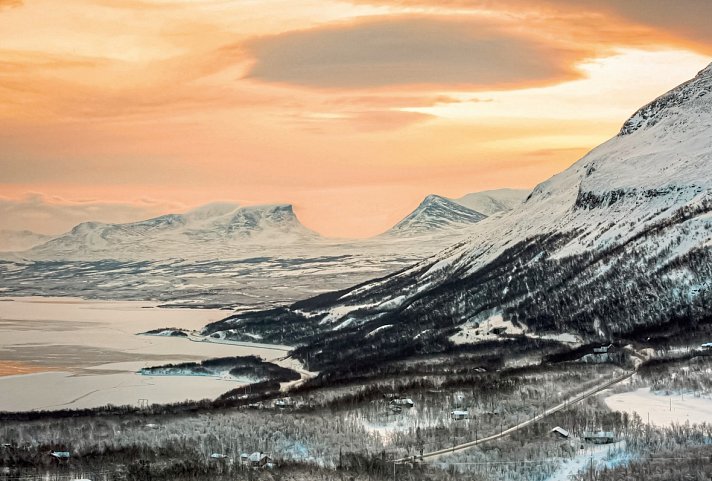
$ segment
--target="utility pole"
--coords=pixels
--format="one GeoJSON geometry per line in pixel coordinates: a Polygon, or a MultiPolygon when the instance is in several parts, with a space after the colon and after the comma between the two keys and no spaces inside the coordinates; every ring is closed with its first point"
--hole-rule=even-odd
{"type": "Polygon", "coordinates": [[[593,466],[593,453],[591,453],[590,462],[590,477],[591,481],[594,481],[593,466]]]}

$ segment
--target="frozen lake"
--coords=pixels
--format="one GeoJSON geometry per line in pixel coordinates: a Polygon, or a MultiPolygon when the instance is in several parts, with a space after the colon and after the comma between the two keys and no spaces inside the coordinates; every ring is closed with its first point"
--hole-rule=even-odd
{"type": "Polygon", "coordinates": [[[209,358],[257,354],[268,361],[284,357],[288,348],[284,346],[237,345],[190,341],[184,338],[151,336],[136,336],[139,332],[166,327],[198,330],[208,323],[226,317],[231,311],[212,309],[182,309],[160,308],[149,302],[119,301],[91,301],[67,298],[32,298],[0,298],[0,410],[22,411],[44,409],[85,408],[109,404],[138,404],[140,399],[147,399],[149,403],[163,403],[212,398],[241,385],[235,381],[204,377],[141,376],[135,373],[140,368],[168,363],[203,360],[209,358]]]}

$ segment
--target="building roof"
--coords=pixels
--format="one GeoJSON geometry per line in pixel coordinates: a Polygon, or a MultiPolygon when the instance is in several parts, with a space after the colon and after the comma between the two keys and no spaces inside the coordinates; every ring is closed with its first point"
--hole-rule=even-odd
{"type": "Polygon", "coordinates": [[[68,458],[72,455],[69,452],[65,451],[53,451],[49,454],[57,458],[68,458]]]}
{"type": "Polygon", "coordinates": [[[555,432],[565,437],[569,437],[570,433],[566,430],[558,426],[557,426],[551,430],[551,432],[555,432]]]}
{"type": "Polygon", "coordinates": [[[249,460],[252,462],[258,462],[266,458],[269,458],[268,453],[254,452],[249,456],[249,460]]]}
{"type": "Polygon", "coordinates": [[[456,416],[468,416],[469,414],[469,412],[465,410],[453,410],[451,413],[451,415],[456,416]]]}

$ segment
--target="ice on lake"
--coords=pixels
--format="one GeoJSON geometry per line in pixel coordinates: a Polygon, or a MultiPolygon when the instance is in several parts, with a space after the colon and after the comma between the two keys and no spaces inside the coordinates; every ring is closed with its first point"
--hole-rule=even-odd
{"type": "Polygon", "coordinates": [[[285,356],[285,350],[256,345],[239,345],[189,341],[184,338],[160,336],[138,336],[137,333],[164,327],[198,330],[208,323],[226,317],[231,311],[212,309],[187,309],[161,308],[150,302],[118,301],[93,301],[65,298],[8,298],[0,300],[0,410],[28,410],[96,407],[110,403],[115,405],[138,404],[140,398],[152,403],[164,403],[213,398],[240,385],[237,381],[205,377],[142,376],[136,373],[141,367],[227,356],[258,355],[267,360],[274,360],[285,356]]]}

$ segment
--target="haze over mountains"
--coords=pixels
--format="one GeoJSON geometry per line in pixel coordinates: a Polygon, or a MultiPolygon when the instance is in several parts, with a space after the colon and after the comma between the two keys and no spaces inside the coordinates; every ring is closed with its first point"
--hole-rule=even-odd
{"type": "Polygon", "coordinates": [[[52,239],[54,236],[36,233],[28,230],[10,230],[4,229],[0,231],[0,252],[5,251],[23,251],[44,243],[52,239]]]}
{"type": "Polygon", "coordinates": [[[712,64],[694,78],[639,109],[624,125],[618,135],[595,149],[566,170],[537,186],[519,209],[478,222],[472,229],[472,238],[396,274],[349,289],[320,296],[277,310],[235,316],[206,327],[206,333],[233,339],[245,339],[249,333],[270,341],[285,324],[293,334],[289,342],[303,345],[298,354],[321,366],[333,366],[346,359],[396,358],[407,353],[442,352],[454,343],[468,343],[492,337],[486,326],[492,321],[502,328],[497,333],[522,333],[532,336],[568,336],[598,342],[610,340],[683,336],[694,326],[712,321],[712,64]]]}

